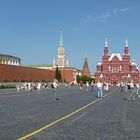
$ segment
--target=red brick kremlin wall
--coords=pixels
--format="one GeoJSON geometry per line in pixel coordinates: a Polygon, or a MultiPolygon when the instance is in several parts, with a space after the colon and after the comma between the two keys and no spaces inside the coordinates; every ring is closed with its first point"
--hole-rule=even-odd
{"type": "Polygon", "coordinates": [[[44,80],[48,80],[52,81],[55,77],[55,73],[54,70],[49,70],[34,68],[20,66],[16,66],[8,65],[0,64],[0,81],[5,81],[3,80],[7,81],[5,80],[9,81],[20,80],[18,81],[25,80],[40,81],[44,80]]]}
{"type": "Polygon", "coordinates": [[[73,69],[67,68],[62,68],[60,69],[59,69],[61,73],[61,76],[62,80],[66,80],[65,81],[70,83],[74,81],[75,79],[74,73],[75,75],[75,73],[73,69]]]}

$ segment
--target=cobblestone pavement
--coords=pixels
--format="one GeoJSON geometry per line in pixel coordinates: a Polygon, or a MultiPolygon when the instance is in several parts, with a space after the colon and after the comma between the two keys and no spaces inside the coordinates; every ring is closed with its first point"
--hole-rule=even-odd
{"type": "Polygon", "coordinates": [[[126,101],[127,93],[121,92],[114,87],[111,88],[104,98],[100,99],[96,97],[97,90],[95,88],[93,92],[89,90],[88,93],[86,90],[80,91],[78,87],[59,87],[57,94],[58,100],[53,100],[53,89],[44,89],[40,91],[34,91],[26,92],[22,91],[17,94],[15,89],[10,89],[0,90],[0,140],[13,140],[20,139],[27,136],[26,140],[140,140],[140,99],[136,94],[136,101],[126,101]],[[38,133],[37,131],[41,131],[38,133]],[[27,134],[31,134],[30,136],[27,134]]]}

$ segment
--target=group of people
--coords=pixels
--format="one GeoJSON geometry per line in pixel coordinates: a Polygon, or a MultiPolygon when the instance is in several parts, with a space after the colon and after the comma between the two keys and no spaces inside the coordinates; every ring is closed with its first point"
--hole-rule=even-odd
{"type": "MultiPolygon", "coordinates": [[[[129,82],[131,83],[120,83],[119,86],[121,91],[123,91],[123,90],[127,93],[129,93],[127,97],[127,100],[135,100],[135,92],[140,98],[139,90],[140,86],[139,88],[139,83],[133,83],[133,81],[129,82]]],[[[103,94],[109,90],[109,83],[105,82],[103,84],[100,80],[95,84],[92,80],[90,84],[89,83],[87,80],[85,87],[86,85],[86,91],[89,91],[89,86],[91,86],[91,91],[93,91],[95,86],[96,88],[97,86],[97,97],[100,98],[101,98],[105,95],[103,94]]],[[[55,79],[52,85],[54,90],[54,100],[58,99],[56,98],[56,94],[58,86],[58,82],[57,79],[55,79]]],[[[83,90],[83,81],[80,81],[78,85],[79,85],[80,90],[83,90]]]]}
{"type": "MultiPolygon", "coordinates": [[[[128,92],[127,96],[127,100],[135,100],[135,95],[137,94],[140,98],[139,90],[140,86],[139,83],[134,83],[131,79],[131,82],[125,83],[122,82],[118,84],[118,88],[119,87],[121,92],[125,91],[127,94],[128,92]]],[[[98,81],[95,85],[94,81],[91,81],[89,84],[88,80],[85,85],[86,87],[86,91],[93,91],[95,86],[96,88],[97,86],[97,97],[100,98],[101,98],[105,95],[103,94],[109,90],[109,84],[106,82],[102,83],[99,79],[98,81]],[[89,88],[90,87],[92,88],[89,88]]],[[[36,89],[39,90],[43,87],[44,88],[48,88],[48,84],[39,82],[37,84],[37,82],[35,83],[23,83],[16,86],[17,90],[18,93],[21,89],[25,89],[25,91],[36,90],[36,89]]],[[[53,100],[58,100],[58,98],[56,98],[58,86],[59,86],[59,83],[57,79],[54,79],[53,83],[51,85],[52,90],[53,88],[54,93],[53,100]]],[[[81,91],[83,90],[83,85],[84,87],[83,81],[80,81],[78,84],[81,91]]]]}
{"type": "Polygon", "coordinates": [[[26,82],[24,83],[20,83],[16,85],[16,89],[18,93],[19,92],[22,90],[29,91],[37,90],[41,90],[41,88],[46,88],[49,86],[45,83],[37,82],[26,82]]]}
{"type": "MultiPolygon", "coordinates": [[[[102,89],[104,86],[104,90],[105,92],[108,91],[109,87],[108,83],[105,83],[103,84],[99,81],[96,85],[92,80],[90,84],[89,83],[87,80],[85,87],[86,85],[86,91],[89,91],[89,86],[91,86],[91,91],[93,91],[95,86],[97,86],[97,97],[100,98],[101,97],[102,99],[103,95],[103,89],[102,89]]],[[[59,84],[57,79],[54,79],[53,84],[52,82],[51,86],[54,92],[53,100],[59,100],[57,97],[56,99],[57,95],[57,91],[59,84]]],[[[78,84],[81,91],[83,90],[83,84],[84,86],[83,81],[80,81],[78,84]]]]}
{"type": "MultiPolygon", "coordinates": [[[[49,88],[48,84],[47,83],[37,82],[27,82],[25,83],[18,83],[16,86],[17,93],[21,93],[21,91],[25,91],[25,92],[37,90],[39,91],[43,88],[49,88]]],[[[57,89],[59,84],[58,85],[58,80],[56,79],[55,78],[52,84],[51,85],[52,90],[53,88],[54,94],[53,99],[56,100],[58,100],[58,98],[56,98],[57,89]]]]}
{"type": "MultiPolygon", "coordinates": [[[[109,84],[105,82],[103,83],[99,80],[95,85],[94,81],[91,81],[90,85],[88,81],[87,80],[85,87],[86,85],[86,91],[89,91],[89,87],[91,87],[91,91],[93,91],[95,86],[96,88],[97,86],[97,96],[98,98],[102,98],[103,96],[103,91],[106,92],[109,90],[109,84]]],[[[83,90],[83,81],[80,81],[79,84],[80,90],[83,90]]]]}
{"type": "MultiPolygon", "coordinates": [[[[93,79],[90,84],[89,81],[86,81],[86,91],[89,91],[89,87],[91,87],[91,91],[95,90],[94,89],[95,83],[94,85],[93,79]]],[[[78,84],[81,91],[83,90],[83,86],[84,86],[82,79],[78,84]]]]}
{"type": "Polygon", "coordinates": [[[109,84],[106,82],[103,83],[99,80],[96,85],[97,85],[97,96],[98,98],[102,98],[104,96],[103,91],[106,92],[109,90],[109,84]]]}
{"type": "Polygon", "coordinates": [[[140,87],[138,82],[136,83],[132,82],[134,81],[132,79],[131,82],[125,83],[121,82],[120,84],[119,82],[119,87],[121,92],[125,91],[127,94],[127,98],[128,102],[130,100],[135,100],[135,96],[136,94],[139,98],[140,97],[139,90],[140,87]]]}

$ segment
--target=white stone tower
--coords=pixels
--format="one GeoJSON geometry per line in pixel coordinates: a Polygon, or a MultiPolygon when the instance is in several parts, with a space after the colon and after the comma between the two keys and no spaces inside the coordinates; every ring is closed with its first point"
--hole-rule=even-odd
{"type": "Polygon", "coordinates": [[[55,66],[62,67],[68,67],[68,60],[67,60],[65,55],[64,52],[64,45],[62,35],[62,30],[60,30],[60,38],[58,50],[57,58],[55,66]]]}

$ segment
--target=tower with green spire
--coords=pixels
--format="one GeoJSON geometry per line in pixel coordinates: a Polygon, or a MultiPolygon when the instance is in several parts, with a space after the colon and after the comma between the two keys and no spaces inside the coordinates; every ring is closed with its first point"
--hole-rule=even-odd
{"type": "Polygon", "coordinates": [[[58,57],[60,57],[64,56],[64,46],[62,34],[62,28],[60,31],[60,37],[58,51],[58,57]]]}
{"type": "Polygon", "coordinates": [[[58,49],[58,53],[57,57],[56,66],[61,67],[68,67],[68,60],[66,58],[64,51],[64,46],[62,33],[62,29],[60,29],[60,37],[58,49]]]}
{"type": "Polygon", "coordinates": [[[62,28],[60,31],[60,36],[59,47],[64,47],[62,34],[62,28]]]}

